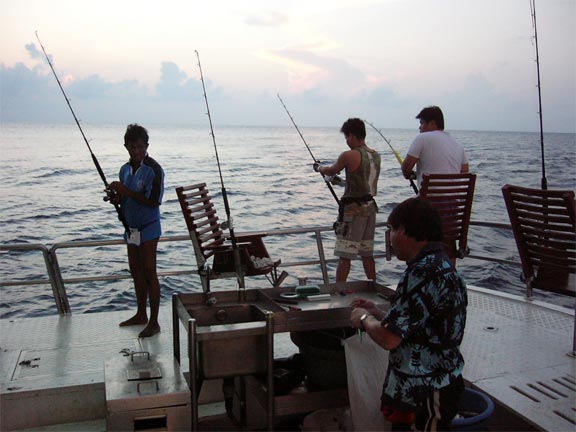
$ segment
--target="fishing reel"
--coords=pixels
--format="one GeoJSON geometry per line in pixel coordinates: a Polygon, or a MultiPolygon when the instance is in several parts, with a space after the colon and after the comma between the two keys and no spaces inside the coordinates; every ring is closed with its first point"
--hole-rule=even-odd
{"type": "Polygon", "coordinates": [[[337,175],[331,176],[326,176],[325,179],[326,182],[330,182],[331,184],[336,186],[345,187],[346,185],[346,181],[336,174],[337,175]]]}
{"type": "MultiPolygon", "coordinates": [[[[326,183],[331,183],[332,185],[344,187],[345,185],[345,180],[337,174],[331,176],[324,174],[322,174],[323,177],[326,183]]],[[[313,170],[316,172],[320,173],[320,168],[323,164],[319,161],[315,161],[313,164],[313,170]]]]}
{"type": "Polygon", "coordinates": [[[103,201],[108,202],[113,201],[114,198],[117,197],[118,193],[114,190],[111,189],[107,187],[108,188],[104,189],[105,196],[103,197],[103,201]]]}
{"type": "Polygon", "coordinates": [[[348,234],[350,225],[342,221],[338,220],[334,222],[333,227],[334,231],[337,236],[341,236],[345,237],[348,234]]]}

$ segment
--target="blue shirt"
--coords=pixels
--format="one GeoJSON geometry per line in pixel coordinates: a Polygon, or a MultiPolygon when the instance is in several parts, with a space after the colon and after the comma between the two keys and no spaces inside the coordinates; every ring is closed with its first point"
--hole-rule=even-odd
{"type": "Polygon", "coordinates": [[[384,383],[382,397],[383,403],[400,410],[412,411],[432,392],[448,385],[461,375],[464,367],[464,360],[459,348],[463,337],[466,319],[467,296],[465,283],[456,271],[443,251],[441,243],[428,243],[415,258],[407,263],[407,267],[399,282],[391,307],[382,320],[382,325],[403,339],[398,346],[390,351],[387,375],[384,383]]]}
{"type": "Polygon", "coordinates": [[[161,204],[164,191],[164,173],[160,165],[153,159],[147,155],[138,169],[134,172],[129,161],[120,168],[119,176],[120,180],[126,187],[132,191],[143,194],[146,198],[158,202],[158,206],[151,207],[143,204],[129,197],[123,197],[121,201],[121,208],[124,216],[129,227],[139,229],[142,233],[142,241],[146,241],[154,238],[160,237],[161,233],[160,222],[160,212],[159,205],[161,204]]]}

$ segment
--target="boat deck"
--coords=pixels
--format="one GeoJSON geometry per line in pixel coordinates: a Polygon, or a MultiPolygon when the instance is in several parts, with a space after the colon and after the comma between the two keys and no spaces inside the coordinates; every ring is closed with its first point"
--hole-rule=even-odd
{"type": "MultiPolygon", "coordinates": [[[[22,430],[50,424],[59,419],[57,429],[47,426],[35,430],[104,430],[106,413],[103,364],[106,359],[122,356],[127,351],[148,351],[153,354],[172,354],[172,312],[170,305],[161,307],[160,322],[163,331],[150,339],[138,339],[141,326],[119,328],[118,323],[128,317],[132,311],[127,311],[7,320],[0,320],[0,372],[1,430],[22,430]],[[65,423],[73,424],[66,429],[65,423]]],[[[509,409],[537,429],[574,431],[576,427],[576,359],[571,355],[574,327],[574,311],[470,286],[468,316],[463,351],[466,362],[465,378],[473,386],[489,394],[497,404],[509,409]]],[[[287,334],[276,334],[275,339],[275,357],[286,357],[297,351],[287,334]]],[[[181,353],[186,353],[185,339],[181,336],[181,353]]],[[[187,361],[181,362],[185,373],[187,361]]]]}

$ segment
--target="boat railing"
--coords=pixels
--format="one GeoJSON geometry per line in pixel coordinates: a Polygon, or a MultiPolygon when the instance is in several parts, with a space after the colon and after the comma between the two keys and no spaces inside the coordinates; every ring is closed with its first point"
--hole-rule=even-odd
{"type": "Polygon", "coordinates": [[[67,295],[64,290],[64,284],[62,283],[61,276],[54,254],[45,245],[39,244],[32,244],[21,243],[17,244],[12,244],[0,245],[0,251],[15,252],[31,252],[36,251],[42,254],[46,272],[44,278],[35,278],[23,280],[15,279],[4,281],[0,281],[0,287],[7,286],[15,286],[34,285],[49,284],[51,287],[56,306],[59,313],[66,313],[70,311],[67,295]]]}
{"type": "MultiPolygon", "coordinates": [[[[74,241],[57,243],[49,248],[41,244],[8,244],[0,245],[0,251],[9,252],[38,252],[42,254],[45,266],[45,271],[42,277],[34,277],[24,280],[18,279],[4,280],[0,281],[0,287],[31,285],[50,285],[58,313],[63,314],[71,313],[66,287],[67,285],[103,281],[115,281],[132,278],[129,274],[113,274],[98,276],[64,277],[58,259],[58,252],[65,249],[90,248],[125,244],[124,240],[116,240],[74,241]]],[[[308,235],[313,234],[316,242],[316,256],[308,259],[300,259],[295,261],[283,262],[280,267],[284,268],[310,266],[319,266],[321,270],[323,283],[329,283],[328,264],[336,262],[338,258],[326,258],[324,250],[323,233],[328,232],[333,233],[333,228],[329,226],[311,226],[313,227],[278,229],[267,231],[248,231],[241,234],[264,234],[268,237],[296,235],[308,235]]],[[[170,276],[197,274],[197,269],[192,267],[188,269],[158,271],[159,278],[170,276]]],[[[470,254],[468,258],[520,266],[519,262],[482,255],[470,254]]],[[[479,222],[471,221],[469,225],[488,228],[511,230],[511,226],[507,224],[487,222],[479,222]]],[[[191,239],[186,235],[160,237],[160,242],[187,242],[191,239]]],[[[377,259],[386,259],[386,253],[378,252],[373,255],[377,259]]],[[[379,229],[386,229],[386,223],[382,222],[375,225],[379,229]]]]}

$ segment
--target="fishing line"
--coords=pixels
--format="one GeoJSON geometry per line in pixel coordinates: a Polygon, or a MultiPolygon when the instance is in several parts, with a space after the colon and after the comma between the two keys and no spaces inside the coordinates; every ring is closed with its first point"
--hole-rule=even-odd
{"type": "MultiPolygon", "coordinates": [[[[388,145],[389,147],[392,151],[401,166],[402,166],[403,162],[402,158],[401,157],[397,151],[393,148],[389,140],[382,134],[380,130],[376,128],[373,124],[365,120],[364,121],[376,131],[388,145]]],[[[409,179],[410,183],[410,184],[416,195],[419,193],[416,185],[413,180],[414,179],[409,179]]]]}
{"type": "MultiPolygon", "coordinates": [[[[279,94],[276,94],[293,124],[299,134],[307,149],[315,163],[320,164],[320,163],[314,156],[312,152],[300,130],[294,120],[279,94]]],[[[326,179],[324,174],[320,173],[322,176],[332,195],[336,201],[339,206],[340,202],[332,186],[326,179]]]]}
{"type": "Polygon", "coordinates": [[[200,77],[202,85],[204,98],[207,111],[207,115],[209,119],[210,131],[214,147],[221,185],[221,189],[224,203],[230,237],[232,245],[234,262],[239,288],[244,288],[244,281],[239,251],[234,231],[230,209],[228,201],[227,194],[223,179],[215,137],[207,96],[199,54],[197,50],[195,51],[198,62],[198,66],[200,73],[200,77]]]}
{"type": "MultiPolygon", "coordinates": [[[[96,157],[91,148],[78,119],[65,92],[52,63],[36,31],[35,33],[38,41],[49,65],[61,91],[77,125],[89,151],[94,164],[105,186],[106,190],[108,190],[109,186],[104,173],[96,157]]],[[[122,223],[126,232],[129,233],[130,229],[118,204],[113,204],[118,215],[118,218],[122,223]]]]}

